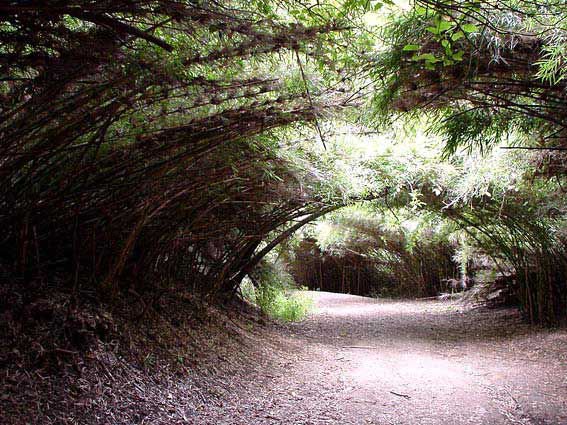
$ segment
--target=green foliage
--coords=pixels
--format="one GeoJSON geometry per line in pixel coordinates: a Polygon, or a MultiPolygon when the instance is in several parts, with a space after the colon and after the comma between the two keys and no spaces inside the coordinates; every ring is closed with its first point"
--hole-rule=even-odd
{"type": "Polygon", "coordinates": [[[392,18],[379,35],[382,48],[375,53],[373,70],[376,87],[373,102],[376,123],[379,128],[386,128],[391,120],[399,119],[399,115],[428,116],[432,122],[431,131],[446,138],[448,155],[453,154],[460,149],[480,148],[484,150],[505,140],[515,132],[531,137],[537,135],[541,144],[556,145],[565,139],[563,135],[567,120],[567,110],[564,106],[565,80],[565,59],[566,9],[555,2],[545,2],[544,10],[531,1],[518,1],[503,2],[497,6],[490,2],[450,2],[438,3],[427,0],[420,0],[409,11],[392,18]]]}
{"type": "Polygon", "coordinates": [[[283,288],[267,285],[263,285],[258,289],[257,302],[262,311],[272,317],[284,321],[293,322],[303,320],[313,308],[313,299],[307,294],[298,290],[294,292],[290,293],[283,288]]]}
{"type": "Polygon", "coordinates": [[[343,201],[345,193],[321,170],[308,162],[311,154],[292,149],[287,161],[281,145],[291,145],[301,128],[313,145],[314,123],[327,110],[344,106],[346,81],[340,91],[333,89],[342,78],[337,70],[323,65],[333,62],[340,67],[354,59],[343,46],[356,34],[346,24],[364,12],[354,3],[346,9],[332,1],[317,2],[312,8],[294,1],[160,1],[147,3],[125,0],[119,4],[70,1],[60,6],[14,3],[0,19],[0,45],[2,76],[0,87],[1,130],[0,187],[0,221],[4,230],[0,258],[21,274],[42,273],[54,263],[78,271],[105,293],[116,297],[120,279],[135,270],[140,287],[175,282],[213,295],[230,294],[257,261],[256,252],[266,239],[285,230],[287,224],[343,201]],[[12,247],[29,245],[32,236],[36,242],[33,262],[29,250],[12,247]],[[22,226],[34,231],[21,233],[22,226]]]}
{"type": "MultiPolygon", "coordinates": [[[[440,15],[434,15],[428,22],[432,24],[424,29],[433,35],[433,39],[443,47],[442,53],[438,56],[434,53],[426,53],[412,56],[412,60],[417,61],[424,61],[425,68],[429,70],[435,69],[435,63],[441,63],[445,66],[453,65],[455,62],[459,62],[463,60],[464,50],[455,50],[454,43],[463,38],[470,33],[478,31],[478,28],[472,24],[463,23],[463,20],[450,20],[440,15]]],[[[418,46],[416,45],[406,45],[403,50],[408,50],[407,46],[418,46]]],[[[419,49],[410,49],[412,50],[420,50],[419,49]]],[[[427,18],[427,15],[422,15],[427,18]]]]}
{"type": "Polygon", "coordinates": [[[567,78],[567,43],[561,42],[549,45],[545,46],[544,45],[542,59],[535,63],[539,68],[536,74],[537,77],[550,84],[557,84],[567,78]]]}
{"type": "Polygon", "coordinates": [[[447,225],[433,215],[394,206],[395,210],[386,208],[382,202],[375,202],[365,205],[354,205],[331,214],[319,221],[316,227],[304,233],[306,240],[314,240],[319,250],[307,252],[300,252],[305,248],[300,245],[292,268],[298,277],[313,287],[334,291],[347,291],[361,295],[380,294],[384,296],[428,296],[435,295],[443,289],[442,278],[453,277],[457,270],[451,255],[452,249],[447,237],[447,225]],[[318,277],[317,272],[317,260],[323,264],[318,277]]]}
{"type": "MultiPolygon", "coordinates": [[[[367,204],[350,206],[321,219],[317,225],[303,232],[304,242],[296,246],[292,261],[294,274],[314,288],[349,291],[361,289],[389,296],[404,294],[429,296],[446,289],[445,279],[467,279],[478,274],[479,279],[502,277],[502,273],[517,274],[519,283],[518,296],[532,321],[546,322],[559,312],[560,305],[565,305],[565,296],[554,295],[564,286],[555,276],[562,276],[565,253],[561,233],[565,220],[559,209],[564,210],[557,182],[532,178],[534,162],[540,155],[523,151],[496,149],[491,150],[475,143],[467,151],[457,150],[451,155],[446,155],[447,146],[426,127],[423,121],[414,122],[414,127],[404,128],[402,123],[395,124],[391,130],[378,136],[356,138],[352,132],[349,141],[353,148],[364,142],[374,146],[363,159],[342,159],[351,162],[354,176],[358,166],[366,170],[366,191],[381,195],[367,204]],[[362,270],[363,282],[371,282],[372,289],[358,283],[356,270],[362,270]],[[540,279],[536,270],[546,270],[545,278],[540,279]],[[551,264],[546,260],[551,254],[557,263],[551,264]]],[[[496,133],[511,121],[505,116],[488,116],[480,111],[461,114],[464,123],[450,115],[463,133],[476,124],[479,135],[491,125],[496,133]]],[[[523,142],[529,124],[518,120],[508,134],[510,145],[523,142]]]]}
{"type": "Polygon", "coordinates": [[[313,299],[301,289],[298,288],[290,274],[283,270],[282,266],[277,263],[263,262],[253,273],[253,280],[257,285],[253,285],[250,279],[244,281],[241,286],[241,291],[244,298],[256,305],[260,308],[262,312],[273,318],[284,321],[298,321],[303,319],[313,308],[313,299]]]}
{"type": "MultiPolygon", "coordinates": [[[[539,154],[503,151],[498,147],[565,147],[567,122],[565,65],[566,11],[561,2],[502,1],[498,2],[419,0],[402,11],[392,1],[346,0],[307,1],[233,0],[226,2],[157,2],[155,8],[125,1],[119,9],[73,1],[45,14],[42,6],[13,3],[0,22],[3,80],[0,85],[2,157],[0,161],[0,223],[6,231],[0,250],[12,269],[41,274],[53,264],[81,262],[68,267],[107,284],[131,269],[149,281],[190,280],[191,288],[214,286],[211,291],[230,293],[255,263],[255,255],[291,225],[331,206],[350,205],[305,232],[309,252],[337,262],[334,279],[353,282],[362,267],[390,293],[396,284],[431,292],[457,261],[465,275],[470,258],[485,255],[523,276],[523,302],[535,316],[562,308],[545,302],[545,296],[558,291],[565,249],[565,158],[560,150],[539,154]],[[373,199],[363,206],[350,204],[361,198],[373,199]],[[546,259],[549,253],[560,259],[555,264],[546,259]],[[76,237],[84,241],[85,250],[77,247],[76,237]]],[[[258,287],[242,290],[267,313],[288,320],[305,314],[307,301],[293,292],[294,284],[274,259],[251,274],[258,287]]],[[[306,247],[301,242],[287,245],[296,254],[306,247]]],[[[295,260],[280,249],[281,262],[295,260]]]]}

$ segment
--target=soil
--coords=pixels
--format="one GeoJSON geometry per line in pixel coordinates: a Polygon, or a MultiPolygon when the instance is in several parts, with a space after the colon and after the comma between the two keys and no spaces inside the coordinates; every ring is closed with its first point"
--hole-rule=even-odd
{"type": "Polygon", "coordinates": [[[567,424],[567,331],[537,329],[524,323],[515,309],[471,309],[453,302],[379,300],[355,296],[313,292],[318,310],[304,321],[284,327],[274,338],[279,338],[281,351],[266,351],[264,361],[272,367],[234,377],[241,382],[241,391],[205,408],[196,424],[435,424],[567,424]]]}
{"type": "Polygon", "coordinates": [[[6,336],[18,335],[19,348],[7,347],[0,358],[0,424],[193,424],[197,425],[324,424],[446,424],[567,424],[567,329],[538,329],[524,323],[516,309],[470,308],[449,300],[395,301],[312,291],[317,309],[300,323],[280,324],[265,320],[256,311],[242,304],[231,309],[204,311],[207,322],[184,318],[190,306],[163,306],[167,314],[153,315],[155,322],[132,326],[109,317],[101,322],[103,314],[84,312],[79,331],[94,338],[102,324],[119,328],[90,343],[86,352],[67,345],[70,337],[47,335],[62,327],[38,327],[35,333],[8,316],[6,336]]]}

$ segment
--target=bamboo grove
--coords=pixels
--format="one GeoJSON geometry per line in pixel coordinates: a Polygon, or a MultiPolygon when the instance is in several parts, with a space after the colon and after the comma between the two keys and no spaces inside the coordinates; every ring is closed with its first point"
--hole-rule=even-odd
{"type": "Polygon", "coordinates": [[[298,58],[317,54],[313,46],[341,27],[331,21],[319,25],[285,24],[261,16],[237,3],[204,5],[182,1],[127,1],[9,2],[0,6],[2,28],[0,32],[2,88],[1,101],[0,222],[3,230],[0,245],[3,272],[11,279],[39,279],[60,271],[71,271],[74,291],[85,285],[115,297],[122,282],[138,291],[156,282],[183,281],[192,289],[209,295],[230,294],[255,263],[254,251],[271,233],[292,220],[319,214],[330,206],[318,200],[296,170],[255,137],[296,122],[313,122],[318,110],[341,107],[342,100],[331,93],[306,95],[305,90],[287,90],[281,79],[255,69],[252,62],[291,52],[298,58]]]}
{"type": "Polygon", "coordinates": [[[515,270],[518,295],[530,320],[550,323],[564,315],[567,308],[566,285],[566,253],[561,229],[564,218],[563,199],[565,132],[567,122],[564,49],[567,30],[563,22],[566,11],[563,2],[501,1],[477,2],[433,2],[418,0],[409,13],[397,18],[383,33],[388,48],[380,54],[373,72],[380,88],[374,102],[376,116],[387,122],[391,117],[425,112],[430,118],[430,131],[444,138],[446,156],[454,155],[461,149],[486,151],[504,142],[507,149],[520,149],[531,158],[531,170],[524,176],[526,189],[520,192],[505,189],[498,198],[482,195],[469,200],[468,204],[425,189],[424,203],[460,225],[489,254],[502,259],[515,270]]]}
{"type": "Polygon", "coordinates": [[[464,273],[453,259],[469,245],[509,283],[530,321],[553,324],[567,315],[567,254],[564,235],[566,205],[564,199],[567,111],[565,104],[567,88],[565,7],[562,2],[418,0],[399,9],[390,1],[199,1],[195,0],[33,1],[0,4],[0,274],[15,285],[61,279],[75,302],[83,290],[93,290],[111,299],[128,290],[138,293],[176,285],[212,298],[232,298],[240,285],[268,253],[304,225],[353,202],[372,200],[374,218],[425,214],[451,226],[455,241],[434,232],[420,234],[423,239],[409,241],[401,230],[384,226],[384,219],[365,221],[338,215],[337,223],[357,235],[339,250],[323,252],[309,235],[295,253],[302,263],[289,266],[299,284],[332,281],[334,290],[367,293],[373,279],[395,286],[398,294],[435,295],[446,282],[464,273]],[[364,158],[356,165],[366,169],[364,189],[348,191],[335,184],[334,164],[321,164],[332,154],[338,121],[368,134],[393,131],[401,125],[428,127],[428,136],[442,139],[444,155],[437,170],[419,174],[409,158],[364,158]],[[468,173],[463,154],[485,154],[502,147],[522,154],[526,173],[500,187],[492,180],[485,191],[461,192],[462,178],[444,181],[442,161],[451,162],[463,176],[468,173]],[[302,138],[331,152],[303,148],[302,138]],[[379,15],[378,24],[365,25],[370,14],[379,15]],[[295,157],[284,153],[293,145],[295,157]]]}

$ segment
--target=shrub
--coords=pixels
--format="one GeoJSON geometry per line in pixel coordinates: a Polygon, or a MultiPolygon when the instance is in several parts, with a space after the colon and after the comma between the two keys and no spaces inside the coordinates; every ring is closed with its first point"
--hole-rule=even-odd
{"type": "Polygon", "coordinates": [[[293,279],[280,265],[272,263],[265,262],[260,265],[252,276],[252,280],[246,279],[241,285],[241,292],[243,297],[259,307],[262,312],[273,318],[284,321],[298,321],[303,319],[313,308],[313,299],[305,292],[305,288],[298,289],[293,279]],[[252,284],[253,280],[257,285],[252,284]]]}

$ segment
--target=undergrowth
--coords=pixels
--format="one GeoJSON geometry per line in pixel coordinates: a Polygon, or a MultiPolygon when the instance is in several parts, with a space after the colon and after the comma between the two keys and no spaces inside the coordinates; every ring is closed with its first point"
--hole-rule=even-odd
{"type": "Polygon", "coordinates": [[[314,304],[313,300],[305,291],[306,288],[298,288],[291,276],[278,265],[265,262],[256,271],[251,279],[245,279],[240,287],[243,298],[259,307],[262,312],[272,318],[279,320],[290,322],[302,320],[313,308],[314,304]]]}

